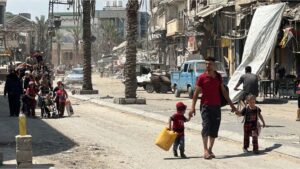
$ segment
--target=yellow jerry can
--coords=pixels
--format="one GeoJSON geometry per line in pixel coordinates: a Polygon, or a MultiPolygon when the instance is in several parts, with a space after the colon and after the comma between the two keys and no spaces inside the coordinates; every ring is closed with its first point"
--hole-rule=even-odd
{"type": "Polygon", "coordinates": [[[168,151],[174,142],[177,136],[177,133],[171,130],[168,130],[168,129],[166,126],[160,133],[155,142],[155,144],[166,151],[168,151]]]}

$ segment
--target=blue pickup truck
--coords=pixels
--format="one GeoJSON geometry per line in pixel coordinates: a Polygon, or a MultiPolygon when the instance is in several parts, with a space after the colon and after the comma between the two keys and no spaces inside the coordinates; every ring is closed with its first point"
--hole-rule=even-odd
{"type": "MultiPolygon", "coordinates": [[[[180,94],[184,92],[188,92],[189,98],[192,98],[193,96],[196,81],[199,75],[203,73],[206,69],[205,60],[191,60],[183,63],[180,69],[180,71],[175,71],[171,72],[171,85],[174,91],[175,97],[180,97],[180,94]]],[[[228,80],[228,76],[222,63],[220,62],[216,62],[216,68],[223,78],[224,85],[225,84],[227,84],[228,80]]]]}

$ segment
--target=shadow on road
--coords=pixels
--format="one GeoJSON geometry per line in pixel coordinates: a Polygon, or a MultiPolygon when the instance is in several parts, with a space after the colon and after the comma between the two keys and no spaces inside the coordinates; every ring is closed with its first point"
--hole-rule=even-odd
{"type": "MultiPolygon", "coordinates": [[[[33,151],[33,156],[39,156],[55,154],[68,150],[77,145],[76,143],[54,128],[48,124],[44,121],[38,118],[37,119],[27,118],[27,130],[29,134],[33,137],[32,143],[33,151]]],[[[7,99],[0,96],[0,107],[1,105],[0,114],[0,148],[1,152],[4,148],[15,149],[15,136],[18,135],[18,117],[8,117],[9,113],[8,105],[7,103],[7,99]]],[[[8,155],[3,151],[4,161],[11,160],[15,159],[15,153],[12,155],[8,155]]],[[[59,119],[52,119],[55,120],[61,120],[59,119]]]]}
{"type": "Polygon", "coordinates": [[[286,126],[276,125],[266,125],[267,128],[270,128],[268,127],[272,128],[276,128],[279,127],[277,128],[281,127],[285,127],[286,126]]]}
{"type": "Polygon", "coordinates": [[[273,146],[266,148],[263,150],[259,151],[259,154],[255,154],[251,152],[246,153],[242,153],[234,155],[230,155],[220,156],[215,159],[225,159],[239,157],[255,156],[258,156],[267,154],[269,152],[273,151],[273,150],[278,148],[282,146],[282,144],[274,144],[273,146]]]}
{"type": "MultiPolygon", "coordinates": [[[[29,169],[49,169],[50,167],[54,167],[54,165],[52,164],[34,164],[36,165],[31,165],[33,166],[29,169]]],[[[5,169],[16,169],[17,167],[17,165],[4,165],[0,167],[0,169],[2,168],[5,169]]]]}
{"type": "Polygon", "coordinates": [[[273,150],[278,148],[282,146],[282,144],[274,144],[273,146],[266,148],[265,149],[265,150],[260,151],[264,153],[265,153],[273,151],[273,150]]]}
{"type": "Polygon", "coordinates": [[[189,156],[186,158],[175,157],[171,158],[164,158],[164,160],[183,160],[197,158],[203,158],[203,156],[189,156]]]}
{"type": "Polygon", "coordinates": [[[284,104],[288,103],[289,100],[287,99],[271,98],[266,98],[260,101],[257,101],[258,104],[284,104]]]}

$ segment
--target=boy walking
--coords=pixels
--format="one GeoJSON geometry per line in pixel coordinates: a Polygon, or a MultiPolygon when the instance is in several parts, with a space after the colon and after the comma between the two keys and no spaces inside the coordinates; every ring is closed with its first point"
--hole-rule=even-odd
{"type": "Polygon", "coordinates": [[[265,127],[265,122],[262,115],[261,114],[261,109],[255,105],[256,101],[256,97],[253,95],[249,95],[246,97],[248,105],[244,108],[243,108],[241,112],[237,111],[236,112],[237,115],[240,116],[244,116],[244,141],[243,150],[246,154],[247,151],[248,153],[249,141],[250,136],[252,136],[253,151],[254,154],[259,154],[258,140],[259,130],[259,119],[263,122],[262,126],[265,127]]]}
{"type": "Polygon", "coordinates": [[[191,117],[190,117],[187,119],[184,115],[187,106],[183,103],[182,102],[178,102],[176,105],[177,112],[172,115],[169,120],[169,129],[173,128],[171,129],[178,134],[173,145],[173,153],[175,157],[179,157],[178,156],[177,150],[179,146],[180,154],[181,158],[187,158],[185,154],[184,155],[185,148],[184,129],[184,122],[188,122],[189,121],[191,117]]]}

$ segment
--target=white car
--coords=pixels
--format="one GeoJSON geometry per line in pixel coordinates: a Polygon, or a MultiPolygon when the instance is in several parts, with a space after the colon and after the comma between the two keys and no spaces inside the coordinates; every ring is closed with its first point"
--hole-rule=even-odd
{"type": "Polygon", "coordinates": [[[83,82],[83,68],[73,68],[69,74],[64,78],[64,83],[67,84],[82,84],[83,82]]]}

